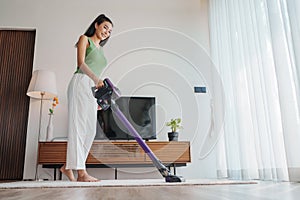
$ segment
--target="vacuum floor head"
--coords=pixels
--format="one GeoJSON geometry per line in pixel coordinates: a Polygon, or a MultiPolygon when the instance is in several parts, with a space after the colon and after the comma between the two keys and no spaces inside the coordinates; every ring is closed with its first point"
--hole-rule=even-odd
{"type": "Polygon", "coordinates": [[[174,175],[169,175],[165,177],[166,182],[185,182],[185,179],[183,177],[174,175]]]}

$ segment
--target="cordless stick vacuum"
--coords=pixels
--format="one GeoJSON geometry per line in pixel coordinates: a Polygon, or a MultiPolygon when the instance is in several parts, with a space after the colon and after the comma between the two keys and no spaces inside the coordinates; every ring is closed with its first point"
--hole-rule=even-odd
{"type": "Polygon", "coordinates": [[[161,162],[155,155],[136,130],[128,120],[119,108],[115,101],[121,96],[121,94],[119,90],[115,87],[109,79],[106,79],[102,82],[104,82],[104,86],[98,89],[94,87],[92,88],[93,94],[102,110],[107,110],[110,106],[113,113],[115,113],[118,118],[128,130],[134,137],[137,142],[148,156],[149,156],[152,161],[154,165],[165,179],[167,183],[168,182],[183,182],[185,181],[183,177],[172,175],[166,166],[161,163],[161,162]]]}

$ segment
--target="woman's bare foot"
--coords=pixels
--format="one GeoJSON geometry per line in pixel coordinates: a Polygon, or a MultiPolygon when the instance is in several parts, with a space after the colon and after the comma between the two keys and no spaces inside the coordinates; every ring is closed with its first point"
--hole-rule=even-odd
{"type": "Polygon", "coordinates": [[[85,170],[79,170],[78,172],[78,176],[77,181],[80,182],[99,182],[100,180],[94,177],[89,175],[85,170]]]}
{"type": "Polygon", "coordinates": [[[76,181],[76,180],[74,176],[73,171],[71,169],[67,169],[64,167],[66,167],[65,163],[60,169],[60,170],[63,174],[67,176],[70,181],[76,181]]]}

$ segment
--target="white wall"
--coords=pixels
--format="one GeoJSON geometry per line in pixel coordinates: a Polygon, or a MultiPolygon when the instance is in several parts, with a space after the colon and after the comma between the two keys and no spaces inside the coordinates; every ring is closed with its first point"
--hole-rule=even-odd
{"type": "MultiPolygon", "coordinates": [[[[144,1],[137,0],[115,1],[94,0],[86,1],[69,1],[2,0],[0,4],[0,28],[33,28],[37,30],[34,64],[34,69],[46,69],[54,71],[57,77],[58,95],[60,102],[55,111],[54,121],[55,131],[55,137],[67,137],[67,108],[66,91],[68,83],[76,67],[76,51],[74,45],[79,37],[98,14],[104,13],[111,18],[114,23],[114,27],[111,39],[105,47],[105,54],[110,64],[103,73],[103,77],[109,77],[121,90],[124,95],[138,95],[157,96],[157,131],[159,140],[167,140],[168,129],[164,125],[168,119],[182,116],[184,129],[180,131],[180,140],[187,140],[191,142],[192,158],[192,163],[186,167],[178,169],[178,173],[187,178],[208,178],[216,176],[214,152],[203,160],[199,160],[199,154],[210,125],[210,115],[211,63],[208,55],[209,49],[209,41],[207,0],[160,0],[144,1]],[[193,86],[208,86],[208,94],[193,94],[193,86]]],[[[34,178],[35,169],[39,110],[39,101],[31,100],[29,114],[24,179],[34,178]]],[[[156,170],[151,169],[123,169],[118,178],[147,178],[160,177],[156,170]]],[[[91,173],[102,179],[113,179],[113,171],[109,169],[88,169],[91,173]]],[[[46,114],[50,103],[45,101],[42,128],[42,140],[45,136],[48,116],[46,114]]],[[[52,175],[52,171],[39,168],[40,178],[48,178],[52,175]]]]}

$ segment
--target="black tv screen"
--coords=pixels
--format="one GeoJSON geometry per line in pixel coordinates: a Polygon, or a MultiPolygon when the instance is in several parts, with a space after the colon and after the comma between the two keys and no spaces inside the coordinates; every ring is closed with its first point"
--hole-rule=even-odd
{"type": "MultiPolygon", "coordinates": [[[[116,103],[120,109],[129,121],[134,127],[143,139],[147,140],[156,139],[156,122],[155,101],[155,97],[129,97],[123,96],[116,100],[116,103]]],[[[95,139],[99,139],[120,140],[135,140],[134,136],[127,130],[123,124],[112,111],[110,107],[107,111],[99,110],[96,117],[98,118],[97,133],[95,139]]]]}

